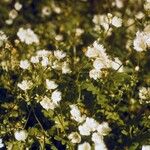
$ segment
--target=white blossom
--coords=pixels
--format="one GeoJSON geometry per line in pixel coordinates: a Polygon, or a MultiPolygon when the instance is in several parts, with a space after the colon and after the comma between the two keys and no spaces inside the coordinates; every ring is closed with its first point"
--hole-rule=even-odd
{"type": "Polygon", "coordinates": [[[136,37],[133,42],[134,48],[135,50],[141,52],[141,51],[145,51],[147,47],[150,47],[150,32],[139,32],[139,30],[136,34],[136,37]]]}
{"type": "Polygon", "coordinates": [[[122,19],[116,16],[115,15],[112,19],[112,25],[116,27],[117,27],[117,28],[122,26],[122,19]]]}
{"type": "Polygon", "coordinates": [[[105,143],[103,142],[104,143],[96,144],[95,145],[94,150],[107,150],[105,143]]]}
{"type": "Polygon", "coordinates": [[[81,115],[81,113],[79,109],[76,105],[70,105],[71,110],[70,111],[73,121],[74,120],[80,123],[82,123],[85,119],[86,116],[85,115],[81,115]]]}
{"type": "Polygon", "coordinates": [[[1,138],[0,139],[0,148],[3,148],[4,146],[4,144],[1,138]]]}
{"type": "Polygon", "coordinates": [[[66,53],[60,50],[55,50],[54,52],[54,56],[59,60],[60,60],[66,57],[66,53]]]}
{"type": "Polygon", "coordinates": [[[59,101],[60,102],[62,98],[62,93],[60,91],[56,90],[53,92],[52,93],[51,98],[53,102],[57,105],[59,101]]]}
{"type": "Polygon", "coordinates": [[[84,32],[84,30],[80,28],[76,28],[76,30],[75,34],[77,37],[82,35],[84,32]]]}
{"type": "Polygon", "coordinates": [[[78,129],[81,135],[85,136],[89,136],[91,131],[89,127],[89,125],[88,127],[86,123],[84,123],[78,127],[78,129]]]}
{"type": "Polygon", "coordinates": [[[31,88],[33,84],[32,83],[31,81],[23,80],[22,82],[17,84],[18,87],[24,91],[25,91],[31,88]]]}
{"type": "Polygon", "coordinates": [[[48,79],[47,79],[46,80],[46,85],[47,89],[52,90],[50,89],[55,89],[59,86],[55,83],[56,82],[48,79]]]}
{"type": "Polygon", "coordinates": [[[101,71],[97,71],[96,69],[92,69],[89,73],[89,77],[94,79],[95,80],[99,79],[101,76],[101,71]]]}
{"type": "Polygon", "coordinates": [[[0,31],[0,48],[3,44],[3,43],[7,41],[7,37],[3,31],[0,31]]]}
{"type": "Polygon", "coordinates": [[[25,141],[28,135],[27,131],[25,130],[19,130],[21,131],[16,131],[14,134],[16,140],[21,141],[25,141]]]}
{"type": "Polygon", "coordinates": [[[150,145],[143,145],[142,148],[142,150],[150,150],[150,145]]]}
{"type": "Polygon", "coordinates": [[[60,35],[56,35],[55,38],[56,41],[62,41],[63,40],[63,36],[59,34],[60,35]]]}
{"type": "Polygon", "coordinates": [[[81,141],[81,137],[78,132],[71,132],[73,133],[69,134],[68,139],[72,141],[71,142],[75,144],[76,143],[80,143],[81,141]]]}
{"type": "Polygon", "coordinates": [[[14,19],[18,16],[18,12],[14,9],[12,9],[9,13],[9,17],[12,19],[14,19]]]}
{"type": "Polygon", "coordinates": [[[69,66],[69,63],[65,62],[63,62],[62,67],[62,74],[67,74],[71,73],[71,70],[69,66]]]}
{"type": "Polygon", "coordinates": [[[150,101],[148,100],[146,100],[150,98],[150,87],[145,88],[147,87],[142,87],[139,89],[139,93],[140,103],[147,102],[145,103],[150,103],[150,101]]]}
{"type": "Polygon", "coordinates": [[[85,122],[86,126],[89,126],[87,127],[91,130],[89,131],[93,131],[92,132],[96,130],[99,124],[95,119],[87,117],[85,122]]]}
{"type": "Polygon", "coordinates": [[[45,16],[49,16],[51,14],[51,10],[50,7],[46,6],[45,5],[42,9],[42,14],[45,16]]]}
{"type": "Polygon", "coordinates": [[[94,132],[92,135],[92,140],[95,144],[99,144],[103,143],[103,136],[98,133],[94,132]]]}
{"type": "Polygon", "coordinates": [[[39,63],[39,57],[37,56],[32,56],[30,60],[32,63],[39,63]]]}
{"type": "Polygon", "coordinates": [[[41,65],[44,67],[47,67],[49,64],[49,59],[46,57],[42,57],[41,65]]]}
{"type": "Polygon", "coordinates": [[[79,144],[78,146],[78,150],[91,150],[91,147],[89,143],[85,142],[83,144],[79,144]]]}
{"type": "Polygon", "coordinates": [[[52,52],[44,49],[42,50],[38,50],[36,53],[38,57],[47,57],[52,54],[52,52]]]}
{"type": "Polygon", "coordinates": [[[43,108],[47,110],[50,110],[48,109],[54,110],[54,109],[56,106],[52,101],[51,99],[46,96],[45,96],[40,103],[43,108]]]}
{"type": "Polygon", "coordinates": [[[111,129],[108,124],[107,122],[104,122],[102,123],[97,126],[97,130],[100,135],[105,136],[111,131],[111,129]]]}
{"type": "Polygon", "coordinates": [[[38,36],[29,28],[27,29],[21,28],[20,27],[17,33],[17,35],[21,41],[21,42],[25,42],[28,46],[29,45],[33,43],[39,43],[39,41],[38,36]]]}
{"type": "Polygon", "coordinates": [[[21,60],[20,63],[20,68],[24,69],[28,69],[30,65],[29,61],[27,60],[21,60]]]}
{"type": "Polygon", "coordinates": [[[22,4],[18,2],[17,1],[14,5],[14,8],[18,11],[22,8],[22,4]]]}

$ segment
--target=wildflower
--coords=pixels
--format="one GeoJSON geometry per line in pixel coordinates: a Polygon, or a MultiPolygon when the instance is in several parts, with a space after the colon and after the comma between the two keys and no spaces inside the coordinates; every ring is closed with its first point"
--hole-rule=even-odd
{"type": "Polygon", "coordinates": [[[81,36],[84,32],[84,30],[80,28],[76,28],[76,30],[75,34],[77,37],[81,36]]]}
{"type": "Polygon", "coordinates": [[[62,98],[61,94],[62,96],[62,93],[60,91],[56,90],[53,92],[52,93],[51,98],[53,102],[54,102],[57,106],[58,102],[60,102],[62,98]]]}
{"type": "Polygon", "coordinates": [[[62,74],[67,74],[71,73],[71,70],[69,66],[69,63],[65,62],[63,62],[62,67],[62,74]]]}
{"type": "Polygon", "coordinates": [[[9,13],[9,17],[12,19],[14,19],[18,16],[18,12],[14,9],[12,9],[9,13]]]}
{"type": "Polygon", "coordinates": [[[99,79],[101,76],[101,72],[96,70],[97,69],[92,69],[89,73],[89,77],[94,79],[95,80],[99,79]]]}
{"type": "Polygon", "coordinates": [[[3,31],[0,31],[0,48],[4,43],[5,42],[7,41],[7,37],[3,31]]]}
{"type": "Polygon", "coordinates": [[[68,139],[70,139],[72,143],[80,143],[81,141],[81,137],[78,132],[72,132],[68,137],[68,139]]]}
{"type": "Polygon", "coordinates": [[[122,62],[117,57],[113,59],[116,59],[114,61],[111,61],[111,64],[110,63],[111,66],[114,70],[118,70],[119,72],[123,72],[123,66],[122,66],[122,62]],[[119,70],[118,69],[119,69],[119,70]]]}
{"type": "Polygon", "coordinates": [[[62,41],[63,40],[63,36],[61,35],[56,35],[55,40],[58,41],[62,41]]]}
{"type": "Polygon", "coordinates": [[[44,67],[48,66],[49,62],[48,58],[46,57],[42,57],[42,59],[41,63],[43,67],[44,67]]]}
{"type": "Polygon", "coordinates": [[[140,103],[143,103],[145,100],[146,103],[150,103],[150,101],[146,99],[150,98],[150,88],[148,87],[149,88],[143,87],[142,87],[139,89],[139,93],[140,103]]]}
{"type": "Polygon", "coordinates": [[[45,96],[40,103],[43,108],[47,110],[50,110],[48,109],[54,110],[56,106],[52,101],[51,99],[50,99],[46,96],[45,96]]]}
{"type": "Polygon", "coordinates": [[[58,86],[54,81],[47,79],[46,80],[46,85],[47,89],[51,90],[52,89],[56,89],[58,86]]]}
{"type": "Polygon", "coordinates": [[[37,56],[32,56],[30,60],[32,63],[39,63],[39,57],[37,56]]]}
{"type": "Polygon", "coordinates": [[[3,148],[4,146],[4,145],[1,138],[0,139],[0,148],[3,148]]]}
{"type": "Polygon", "coordinates": [[[106,136],[111,130],[111,129],[108,124],[107,122],[103,122],[103,123],[98,125],[97,128],[98,133],[103,136],[106,136]]]}
{"type": "Polygon", "coordinates": [[[29,28],[27,29],[21,28],[20,27],[17,33],[17,35],[21,41],[21,42],[25,42],[28,46],[29,45],[33,43],[39,43],[39,41],[38,36],[29,28]]]}
{"type": "Polygon", "coordinates": [[[78,123],[82,123],[85,119],[85,115],[81,115],[81,113],[79,109],[76,105],[70,105],[71,111],[70,109],[71,116],[72,114],[72,119],[78,122],[78,123]]]}
{"type": "Polygon", "coordinates": [[[147,47],[150,47],[150,33],[148,32],[139,32],[139,30],[136,34],[136,38],[135,38],[133,43],[134,47],[135,50],[141,52],[141,51],[145,51],[147,47]]]}
{"type": "Polygon", "coordinates": [[[31,64],[27,61],[29,60],[21,60],[20,63],[20,68],[24,69],[28,69],[30,65],[31,64]]]}
{"type": "Polygon", "coordinates": [[[92,118],[87,117],[85,122],[86,126],[91,130],[89,131],[93,131],[92,132],[96,130],[99,124],[97,121],[92,118]]]}
{"type": "Polygon", "coordinates": [[[92,140],[95,144],[99,144],[103,143],[103,136],[96,132],[95,131],[92,135],[92,140]]]}
{"type": "Polygon", "coordinates": [[[85,136],[89,136],[91,131],[89,125],[88,127],[86,123],[84,123],[78,127],[78,129],[81,135],[85,136]]]}
{"type": "Polygon", "coordinates": [[[142,150],[150,150],[150,145],[143,145],[142,148],[142,150]]]}
{"type": "Polygon", "coordinates": [[[50,7],[46,6],[45,5],[42,9],[42,14],[45,16],[49,16],[51,14],[51,10],[50,7]]]}
{"type": "Polygon", "coordinates": [[[78,150],[91,150],[91,147],[89,143],[85,142],[83,144],[79,144],[78,146],[78,150]]]}
{"type": "Polygon", "coordinates": [[[60,60],[66,57],[66,53],[62,51],[58,50],[57,50],[55,51],[54,52],[54,56],[59,60],[60,60]]]}
{"type": "Polygon", "coordinates": [[[94,150],[107,150],[106,146],[104,142],[103,142],[99,144],[95,144],[94,150]]]}
{"type": "Polygon", "coordinates": [[[42,50],[40,50],[36,52],[37,56],[40,57],[47,57],[52,54],[52,52],[44,49],[42,50]]]}
{"type": "Polygon", "coordinates": [[[122,19],[116,16],[115,15],[112,19],[112,25],[116,27],[117,27],[117,28],[122,26],[122,19]]]}
{"type": "Polygon", "coordinates": [[[21,10],[22,6],[23,5],[18,2],[16,2],[14,6],[14,7],[17,11],[21,10]]]}
{"type": "Polygon", "coordinates": [[[16,139],[16,140],[21,141],[25,141],[28,135],[27,131],[25,130],[19,130],[21,131],[16,131],[14,134],[14,135],[16,139]]]}
{"type": "Polygon", "coordinates": [[[21,81],[23,82],[17,84],[18,87],[24,91],[25,91],[31,88],[33,84],[32,83],[32,82],[25,80],[21,81]]]}

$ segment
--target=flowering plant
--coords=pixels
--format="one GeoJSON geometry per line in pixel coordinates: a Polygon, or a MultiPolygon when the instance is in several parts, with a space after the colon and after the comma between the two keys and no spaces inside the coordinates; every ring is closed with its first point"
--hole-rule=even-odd
{"type": "Polygon", "coordinates": [[[132,0],[125,1],[120,0],[106,1],[90,0],[68,1],[66,0],[62,2],[56,1],[39,1],[29,0],[25,1],[21,0],[15,1],[1,0],[0,5],[1,28],[0,35],[0,121],[0,148],[9,150],[28,149],[77,150],[116,150],[120,149],[125,150],[140,150],[144,144],[143,149],[150,143],[150,114],[149,110],[150,98],[150,74],[149,70],[150,52],[150,27],[148,18],[150,14],[150,0],[145,0],[142,4],[142,0],[135,0],[137,4],[136,7],[132,0]],[[74,5],[80,6],[74,9],[74,5]]]}

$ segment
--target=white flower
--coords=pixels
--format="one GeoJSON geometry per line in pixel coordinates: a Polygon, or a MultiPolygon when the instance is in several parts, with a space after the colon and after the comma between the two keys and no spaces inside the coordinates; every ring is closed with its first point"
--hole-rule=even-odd
{"type": "Polygon", "coordinates": [[[98,56],[98,52],[93,48],[92,47],[88,47],[87,51],[86,51],[85,55],[90,58],[96,58],[98,56]]]}
{"type": "Polygon", "coordinates": [[[3,148],[4,146],[4,145],[1,138],[0,139],[0,148],[3,148]]]}
{"type": "Polygon", "coordinates": [[[42,9],[42,14],[45,16],[49,16],[51,14],[51,10],[50,7],[46,6],[45,5],[42,9]]]}
{"type": "Polygon", "coordinates": [[[146,50],[147,47],[150,47],[150,33],[148,32],[139,32],[139,30],[136,34],[136,38],[135,38],[133,43],[134,47],[135,50],[140,52],[146,50]]]}
{"type": "Polygon", "coordinates": [[[92,130],[92,132],[96,130],[99,124],[97,121],[92,118],[87,117],[86,120],[85,125],[86,123],[86,127],[87,125],[90,130],[91,132],[92,130]]]}
{"type": "Polygon", "coordinates": [[[61,35],[56,35],[55,40],[58,41],[62,41],[63,40],[63,36],[61,35]]]}
{"type": "Polygon", "coordinates": [[[81,137],[78,132],[72,132],[68,137],[69,141],[70,139],[72,143],[80,143],[81,141],[81,137]]]}
{"type": "Polygon", "coordinates": [[[71,111],[70,109],[71,116],[72,114],[72,119],[80,123],[84,121],[85,119],[85,115],[82,115],[81,117],[81,113],[79,109],[76,105],[70,105],[71,111]]]}
{"type": "Polygon", "coordinates": [[[139,93],[140,103],[143,103],[145,100],[146,103],[150,103],[150,101],[148,100],[150,97],[150,87],[146,88],[147,87],[142,87],[139,89],[139,93]]]}
{"type": "Polygon", "coordinates": [[[59,60],[60,60],[66,57],[66,53],[60,50],[56,50],[55,52],[54,50],[54,56],[59,60]]]}
{"type": "Polygon", "coordinates": [[[32,63],[39,63],[39,57],[37,56],[32,56],[30,60],[32,63]]]}
{"type": "Polygon", "coordinates": [[[148,11],[150,10],[150,2],[148,0],[146,3],[145,1],[144,8],[147,12],[148,11]]]}
{"type": "Polygon", "coordinates": [[[43,108],[47,110],[49,109],[54,110],[54,108],[57,106],[50,100],[52,99],[50,99],[46,96],[45,96],[40,103],[43,108]]]}
{"type": "Polygon", "coordinates": [[[60,14],[61,12],[61,8],[54,5],[53,4],[53,9],[55,13],[60,14]]]}
{"type": "Polygon", "coordinates": [[[14,6],[14,8],[18,11],[22,8],[22,4],[21,4],[18,2],[16,2],[14,6]]]}
{"type": "Polygon", "coordinates": [[[111,130],[111,129],[108,124],[107,122],[103,122],[103,123],[98,125],[97,128],[98,133],[103,136],[106,136],[111,130]]]}
{"type": "Polygon", "coordinates": [[[52,90],[50,89],[55,89],[59,86],[55,83],[56,82],[48,79],[47,79],[46,78],[46,83],[47,89],[52,90]]]}
{"type": "Polygon", "coordinates": [[[122,0],[115,0],[116,4],[116,5],[118,8],[122,8],[123,7],[123,3],[122,0]]]}
{"type": "Polygon", "coordinates": [[[9,13],[9,17],[12,19],[14,19],[18,16],[18,12],[14,9],[12,9],[9,13]]]}
{"type": "Polygon", "coordinates": [[[102,62],[100,58],[96,58],[93,63],[93,68],[94,66],[95,70],[100,71],[103,67],[104,69],[104,64],[102,62]]]}
{"type": "Polygon", "coordinates": [[[89,73],[89,77],[94,79],[95,80],[99,79],[101,76],[101,72],[96,70],[97,69],[92,69],[89,73]]]}
{"type": "Polygon", "coordinates": [[[29,61],[27,60],[21,60],[20,63],[20,68],[24,69],[28,69],[30,65],[29,61]]]}
{"type": "Polygon", "coordinates": [[[142,148],[142,150],[150,150],[150,145],[143,145],[142,148]]]}
{"type": "Polygon", "coordinates": [[[28,135],[27,131],[25,130],[19,130],[21,131],[16,131],[14,134],[14,135],[16,139],[16,140],[21,141],[25,141],[28,135]]]}
{"type": "Polygon", "coordinates": [[[51,98],[53,102],[57,105],[59,101],[60,102],[62,98],[62,93],[60,91],[56,90],[53,92],[52,93],[51,98]]]}
{"type": "Polygon", "coordinates": [[[119,72],[123,72],[122,62],[116,57],[114,61],[111,61],[111,66],[114,70],[118,70],[119,72]],[[118,69],[119,69],[119,70],[118,69]]]}
{"type": "Polygon", "coordinates": [[[3,43],[7,41],[7,37],[3,31],[0,31],[0,48],[3,44],[3,43]]]}
{"type": "Polygon", "coordinates": [[[83,144],[79,144],[78,146],[78,150],[91,150],[91,147],[89,143],[85,142],[83,144]]]}
{"type": "Polygon", "coordinates": [[[36,52],[37,56],[40,57],[47,57],[52,54],[52,52],[44,49],[42,50],[40,50],[36,52]]]}
{"type": "Polygon", "coordinates": [[[30,28],[26,29],[22,28],[19,28],[19,32],[18,30],[17,35],[21,41],[22,42],[24,42],[28,45],[34,43],[39,43],[39,41],[38,37],[30,28]]]}
{"type": "Polygon", "coordinates": [[[112,25],[114,25],[116,27],[121,27],[122,25],[122,19],[116,16],[115,15],[112,19],[112,25]]]}
{"type": "Polygon", "coordinates": [[[103,136],[98,133],[94,132],[92,135],[92,140],[95,144],[99,144],[103,143],[103,136]]]}
{"type": "Polygon", "coordinates": [[[105,143],[103,142],[104,143],[96,144],[95,143],[95,147],[94,150],[107,150],[105,143]]]}
{"type": "Polygon", "coordinates": [[[24,91],[25,91],[31,88],[33,84],[32,83],[32,82],[25,80],[21,81],[23,82],[17,84],[18,87],[24,91]]]}
{"type": "Polygon", "coordinates": [[[63,62],[62,67],[62,74],[67,74],[71,73],[71,70],[69,66],[69,63],[65,62],[63,62]]]}
{"type": "Polygon", "coordinates": [[[96,25],[101,25],[105,30],[106,32],[109,28],[110,21],[108,16],[106,15],[94,15],[93,20],[92,20],[95,24],[96,25]]]}
{"type": "Polygon", "coordinates": [[[89,127],[89,125],[88,127],[86,123],[83,124],[78,127],[78,129],[81,135],[85,136],[89,136],[90,135],[90,131],[91,131],[89,127]]]}
{"type": "Polygon", "coordinates": [[[46,57],[42,57],[42,59],[41,63],[43,67],[44,67],[48,66],[49,62],[48,58],[46,57]]]}
{"type": "Polygon", "coordinates": [[[77,36],[81,36],[84,32],[84,30],[80,28],[76,28],[76,32],[75,35],[77,36]]]}

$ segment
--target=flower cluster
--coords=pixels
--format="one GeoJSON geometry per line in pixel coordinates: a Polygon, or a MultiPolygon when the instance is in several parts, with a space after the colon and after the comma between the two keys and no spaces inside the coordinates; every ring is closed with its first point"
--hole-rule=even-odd
{"type": "Polygon", "coordinates": [[[96,41],[94,42],[92,47],[88,47],[88,48],[85,55],[90,58],[94,58],[95,60],[93,61],[93,65],[94,69],[92,69],[89,73],[90,78],[93,78],[95,80],[99,79],[101,77],[101,73],[103,68],[111,68],[111,67],[116,70],[122,71],[123,70],[121,61],[117,58],[116,57],[114,61],[113,61],[109,58],[106,52],[106,50],[103,45],[99,44],[96,41]]]}

